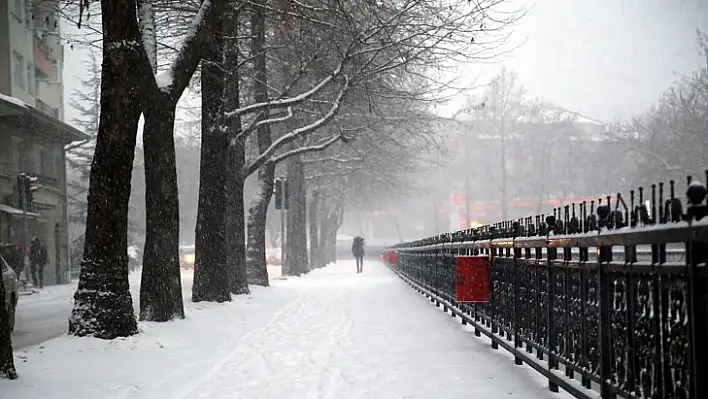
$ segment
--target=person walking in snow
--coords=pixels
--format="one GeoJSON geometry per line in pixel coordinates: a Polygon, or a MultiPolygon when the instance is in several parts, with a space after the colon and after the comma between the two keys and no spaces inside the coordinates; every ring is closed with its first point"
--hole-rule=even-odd
{"type": "Polygon", "coordinates": [[[34,287],[43,288],[43,276],[44,268],[47,262],[47,253],[46,248],[42,244],[39,238],[35,236],[31,241],[30,252],[30,267],[31,275],[34,287]]]}
{"type": "Polygon", "coordinates": [[[363,258],[365,254],[364,249],[364,240],[362,236],[358,236],[354,238],[352,249],[352,253],[356,260],[357,268],[357,273],[363,273],[363,258]]]}

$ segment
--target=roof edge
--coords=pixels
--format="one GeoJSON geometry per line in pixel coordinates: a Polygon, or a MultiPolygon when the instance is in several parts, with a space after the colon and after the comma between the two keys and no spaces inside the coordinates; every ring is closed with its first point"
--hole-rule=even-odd
{"type": "MultiPolygon", "coordinates": [[[[48,124],[57,129],[66,137],[65,143],[64,144],[73,142],[91,139],[89,135],[70,125],[65,122],[55,118],[48,114],[26,103],[22,106],[17,103],[21,100],[14,101],[10,100],[7,95],[2,95],[0,98],[0,102],[18,111],[22,112],[24,116],[28,116],[43,123],[48,124]]],[[[14,97],[10,97],[11,99],[15,99],[14,97]]]]}

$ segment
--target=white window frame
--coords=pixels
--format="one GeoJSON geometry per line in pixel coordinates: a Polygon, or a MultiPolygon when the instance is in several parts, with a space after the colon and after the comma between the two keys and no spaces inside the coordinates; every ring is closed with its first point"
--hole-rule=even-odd
{"type": "Polygon", "coordinates": [[[17,19],[21,22],[23,21],[24,11],[24,0],[14,0],[13,2],[12,13],[16,19],[17,19]]]}
{"type": "Polygon", "coordinates": [[[25,82],[25,63],[24,58],[21,54],[14,50],[12,52],[13,61],[12,59],[14,69],[12,79],[14,84],[22,88],[22,89],[26,89],[25,82]]]}

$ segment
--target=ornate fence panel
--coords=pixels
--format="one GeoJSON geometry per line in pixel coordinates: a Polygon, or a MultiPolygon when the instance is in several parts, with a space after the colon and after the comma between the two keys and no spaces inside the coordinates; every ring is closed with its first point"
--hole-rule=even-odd
{"type": "Polygon", "coordinates": [[[517,365],[526,363],[547,377],[552,391],[562,388],[578,398],[623,398],[708,399],[708,210],[706,188],[688,177],[685,203],[675,196],[675,183],[652,185],[647,199],[642,188],[631,192],[627,200],[620,194],[588,203],[570,204],[555,210],[552,215],[543,215],[440,235],[398,245],[389,249],[398,253],[398,263],[390,266],[406,281],[465,324],[473,325],[477,336],[485,335],[491,339],[493,348],[502,347],[514,354],[517,365]],[[491,262],[491,294],[489,303],[456,303],[455,298],[455,257],[468,255],[488,255],[491,262]]]}

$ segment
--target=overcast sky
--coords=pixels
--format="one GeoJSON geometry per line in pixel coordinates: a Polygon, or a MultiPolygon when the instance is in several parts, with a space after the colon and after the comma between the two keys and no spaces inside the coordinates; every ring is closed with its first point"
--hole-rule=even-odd
{"type": "MultiPolygon", "coordinates": [[[[696,29],[708,30],[708,0],[537,0],[532,10],[515,28],[516,40],[523,40],[524,45],[502,59],[498,65],[470,68],[475,75],[481,70],[484,77],[492,76],[503,63],[518,72],[520,81],[526,88],[528,94],[598,119],[608,121],[627,118],[642,112],[655,103],[661,93],[682,75],[688,75],[706,63],[698,53],[696,42],[696,29]]],[[[78,83],[79,76],[85,72],[82,50],[67,50],[65,60],[65,90],[68,95],[78,83]]],[[[68,123],[77,115],[67,104],[65,114],[68,123]]]]}

